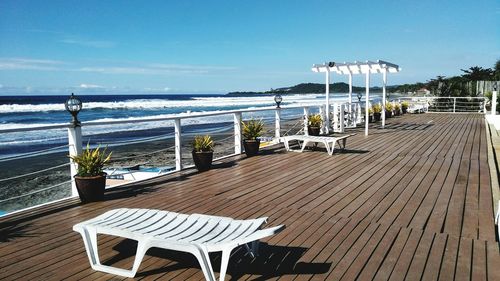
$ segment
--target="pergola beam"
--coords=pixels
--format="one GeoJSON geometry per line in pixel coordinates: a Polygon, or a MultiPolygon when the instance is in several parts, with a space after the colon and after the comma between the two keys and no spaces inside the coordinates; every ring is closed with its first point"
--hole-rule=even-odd
{"type": "Polygon", "coordinates": [[[370,74],[382,73],[383,77],[383,100],[382,123],[383,128],[385,125],[385,103],[387,79],[387,73],[398,73],[401,69],[398,65],[378,59],[376,62],[371,61],[367,61],[363,63],[355,61],[354,63],[345,62],[343,63],[328,62],[321,64],[315,64],[311,67],[313,72],[322,72],[326,73],[326,112],[327,116],[325,121],[327,122],[327,133],[329,129],[329,91],[330,77],[332,73],[336,73],[340,75],[348,75],[349,79],[349,102],[352,103],[352,74],[364,74],[366,78],[365,85],[366,89],[365,102],[365,134],[368,135],[369,101],[370,74]]]}

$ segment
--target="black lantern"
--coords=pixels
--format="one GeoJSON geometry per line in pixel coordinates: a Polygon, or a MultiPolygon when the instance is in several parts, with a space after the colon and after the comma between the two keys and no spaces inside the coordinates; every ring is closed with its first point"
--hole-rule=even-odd
{"type": "Polygon", "coordinates": [[[280,105],[282,101],[282,96],[280,94],[276,94],[274,97],[274,100],[276,104],[276,108],[280,108],[280,105]]]}
{"type": "Polygon", "coordinates": [[[362,94],[361,93],[357,93],[358,102],[361,102],[362,94]]]}
{"type": "Polygon", "coordinates": [[[71,114],[73,118],[72,121],[72,125],[76,127],[80,125],[80,123],[77,118],[78,113],[79,113],[82,108],[82,104],[81,100],[72,93],[70,97],[66,100],[65,105],[66,110],[71,114]]]}

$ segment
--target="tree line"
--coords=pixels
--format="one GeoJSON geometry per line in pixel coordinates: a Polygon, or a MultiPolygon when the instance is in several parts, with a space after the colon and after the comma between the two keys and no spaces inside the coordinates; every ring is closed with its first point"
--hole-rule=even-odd
{"type": "Polygon", "coordinates": [[[485,68],[478,66],[469,67],[468,69],[460,69],[464,73],[459,76],[448,77],[442,76],[437,76],[436,78],[428,80],[426,83],[419,83],[399,85],[391,89],[391,92],[398,92],[403,93],[416,92],[421,89],[425,88],[430,91],[432,95],[439,96],[449,96],[453,97],[468,96],[483,96],[489,93],[484,93],[477,89],[476,85],[478,81],[500,81],[500,60],[497,60],[493,68],[485,68]]]}

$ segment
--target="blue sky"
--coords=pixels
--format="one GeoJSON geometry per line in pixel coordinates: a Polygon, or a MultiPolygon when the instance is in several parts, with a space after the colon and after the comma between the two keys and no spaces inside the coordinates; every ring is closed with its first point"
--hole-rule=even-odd
{"type": "MultiPolygon", "coordinates": [[[[460,69],[474,66],[491,67],[500,56],[500,4],[499,0],[455,1],[314,1],[84,1],[47,1],[1,0],[0,5],[0,94],[16,89],[20,91],[51,93],[70,89],[85,92],[114,92],[118,91],[159,92],[222,92],[242,90],[264,90],[307,82],[323,83],[324,76],[310,71],[311,64],[328,61],[385,60],[401,65],[402,72],[389,76],[389,84],[424,82],[438,75],[451,76],[461,74],[460,69]]],[[[346,77],[334,76],[332,82],[346,81],[346,77]]],[[[381,77],[372,77],[373,85],[380,84],[381,77]]],[[[362,86],[362,77],[356,77],[354,83],[362,86]]]]}

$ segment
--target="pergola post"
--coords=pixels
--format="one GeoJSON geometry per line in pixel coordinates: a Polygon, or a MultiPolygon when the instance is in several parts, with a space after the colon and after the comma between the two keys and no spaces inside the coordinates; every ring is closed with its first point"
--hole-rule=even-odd
{"type": "MultiPolygon", "coordinates": [[[[383,73],[383,98],[382,105],[383,103],[382,127],[385,127],[385,113],[387,78],[387,73],[396,73],[402,70],[398,65],[389,62],[378,60],[375,62],[372,61],[348,63],[350,62],[339,63],[331,62],[320,64],[313,64],[311,70],[314,72],[326,72],[326,106],[323,112],[325,114],[326,132],[330,131],[330,118],[329,95],[330,75],[331,71],[341,75],[348,75],[349,81],[349,103],[352,103],[352,75],[365,74],[366,76],[366,90],[365,113],[365,134],[368,135],[369,105],[370,105],[369,98],[370,74],[375,73],[383,73]]],[[[361,119],[362,115],[360,103],[357,103],[359,110],[358,118],[361,119]]]]}
{"type": "Polygon", "coordinates": [[[330,92],[329,88],[330,82],[330,71],[327,67],[326,76],[326,87],[325,92],[326,98],[325,117],[325,122],[326,126],[324,126],[325,128],[325,133],[327,134],[329,133],[330,121],[330,115],[329,96],[330,92]]]}
{"type": "Polygon", "coordinates": [[[382,108],[383,108],[382,113],[382,128],[386,127],[385,126],[385,109],[386,93],[387,75],[387,70],[385,67],[382,72],[383,76],[383,87],[382,108]]]}
{"type": "Polygon", "coordinates": [[[349,72],[348,76],[349,80],[349,104],[353,103],[352,102],[352,72],[349,72]]]}
{"type": "Polygon", "coordinates": [[[365,87],[366,85],[365,104],[365,135],[368,136],[369,117],[369,96],[370,78],[370,73],[368,70],[366,73],[365,87]]]}

